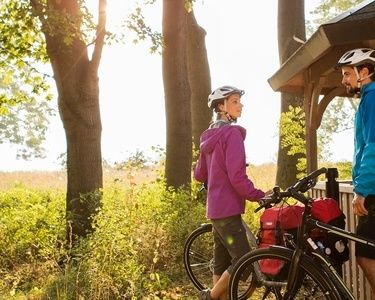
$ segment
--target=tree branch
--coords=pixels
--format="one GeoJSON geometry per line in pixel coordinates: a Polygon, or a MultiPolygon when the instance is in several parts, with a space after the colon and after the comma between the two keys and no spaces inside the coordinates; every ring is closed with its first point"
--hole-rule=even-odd
{"type": "Polygon", "coordinates": [[[92,65],[93,70],[97,71],[98,69],[104,44],[104,40],[106,32],[105,25],[106,27],[106,0],[99,0],[98,22],[96,33],[96,41],[92,57],[91,65],[92,65]]]}

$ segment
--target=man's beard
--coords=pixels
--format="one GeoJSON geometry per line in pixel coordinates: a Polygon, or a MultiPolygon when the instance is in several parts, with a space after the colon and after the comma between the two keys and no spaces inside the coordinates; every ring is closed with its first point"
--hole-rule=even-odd
{"type": "Polygon", "coordinates": [[[353,87],[349,85],[346,85],[346,91],[349,96],[359,96],[360,92],[360,88],[356,87],[353,87]]]}

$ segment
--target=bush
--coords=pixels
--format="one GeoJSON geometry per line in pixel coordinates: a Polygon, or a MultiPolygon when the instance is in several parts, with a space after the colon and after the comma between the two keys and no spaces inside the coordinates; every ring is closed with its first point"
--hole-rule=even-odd
{"type": "Polygon", "coordinates": [[[65,244],[65,194],[60,191],[39,191],[21,187],[8,190],[0,194],[0,233],[2,237],[0,241],[0,299],[27,295],[39,299],[141,299],[147,297],[168,299],[168,291],[179,285],[188,285],[182,262],[183,245],[187,235],[201,223],[205,221],[204,215],[205,207],[195,196],[183,190],[166,190],[164,183],[160,181],[146,185],[136,185],[126,188],[116,182],[103,190],[103,204],[94,221],[95,231],[73,248],[65,244]]]}
{"type": "Polygon", "coordinates": [[[15,294],[17,290],[30,290],[34,287],[33,282],[41,281],[45,274],[50,272],[55,268],[54,263],[59,255],[59,245],[64,236],[64,225],[63,221],[64,211],[64,197],[63,193],[56,191],[39,191],[26,189],[22,187],[18,187],[6,192],[0,192],[0,213],[1,217],[0,224],[0,287],[7,287],[10,294],[15,294]]]}
{"type": "Polygon", "coordinates": [[[338,172],[339,175],[338,180],[351,180],[352,178],[352,162],[348,161],[338,161],[340,162],[336,162],[332,163],[332,162],[321,163],[322,166],[329,168],[337,168],[338,172]]]}

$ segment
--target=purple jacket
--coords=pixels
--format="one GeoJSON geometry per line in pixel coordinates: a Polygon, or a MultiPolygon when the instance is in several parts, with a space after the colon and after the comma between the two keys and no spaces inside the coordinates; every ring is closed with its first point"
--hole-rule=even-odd
{"type": "Polygon", "coordinates": [[[218,219],[236,215],[243,214],[245,210],[245,199],[256,200],[264,197],[264,192],[255,188],[253,183],[248,177],[246,173],[246,165],[244,144],[244,140],[246,136],[246,131],[243,127],[236,125],[226,125],[221,127],[208,129],[201,135],[200,154],[194,176],[200,182],[207,182],[208,190],[206,216],[211,219],[218,219]]]}

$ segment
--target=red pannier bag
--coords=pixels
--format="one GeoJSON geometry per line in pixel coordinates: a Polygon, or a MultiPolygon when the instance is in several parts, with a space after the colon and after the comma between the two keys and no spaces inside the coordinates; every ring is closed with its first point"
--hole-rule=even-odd
{"type": "MultiPolygon", "coordinates": [[[[282,207],[273,207],[265,210],[260,217],[260,230],[258,236],[259,244],[259,248],[264,248],[273,245],[280,245],[285,246],[284,234],[287,232],[292,234],[295,238],[301,221],[304,208],[303,204],[299,203],[295,205],[282,207]]],[[[348,260],[349,254],[348,241],[344,238],[338,237],[319,229],[314,229],[310,234],[315,242],[319,242],[324,247],[324,251],[333,261],[340,273],[340,269],[343,262],[348,260]]],[[[314,200],[312,207],[312,217],[322,222],[344,229],[345,227],[345,216],[339,206],[338,202],[334,199],[321,197],[314,200]]],[[[265,259],[260,262],[260,267],[262,272],[270,276],[275,276],[279,274],[284,265],[284,262],[276,259],[265,259]]]]}
{"type": "MultiPolygon", "coordinates": [[[[292,206],[278,207],[273,207],[265,210],[260,217],[260,230],[258,236],[259,244],[259,248],[265,248],[274,245],[280,245],[285,246],[284,233],[289,230],[296,230],[301,222],[304,207],[297,205],[292,206]]],[[[263,273],[272,276],[278,275],[284,265],[285,262],[277,259],[265,259],[260,261],[260,268],[263,273]]]]}
{"type": "Polygon", "coordinates": [[[325,198],[322,197],[314,199],[314,200],[311,213],[312,213],[313,218],[314,218],[324,223],[328,223],[337,218],[343,214],[342,211],[339,206],[338,202],[334,199],[330,198],[325,198]]]}

